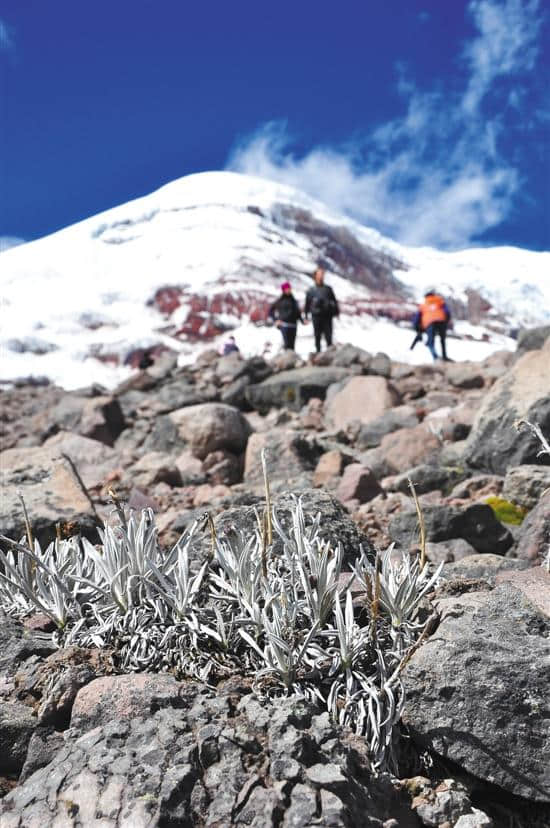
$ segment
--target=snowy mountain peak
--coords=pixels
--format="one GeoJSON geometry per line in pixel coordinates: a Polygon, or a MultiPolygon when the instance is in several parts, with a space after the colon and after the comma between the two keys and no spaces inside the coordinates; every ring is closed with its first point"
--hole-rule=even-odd
{"type": "MultiPolygon", "coordinates": [[[[114,208],[37,241],[1,253],[3,321],[0,380],[41,374],[69,388],[97,381],[111,387],[129,372],[124,359],[135,349],[155,346],[179,351],[182,359],[190,359],[198,347],[217,342],[230,328],[247,354],[279,345],[278,332],[262,326],[270,302],[278,295],[279,282],[289,279],[300,302],[319,261],[327,268],[327,278],[339,297],[343,312],[336,331],[337,340],[355,342],[368,350],[386,350],[393,358],[426,359],[425,349],[409,352],[410,331],[395,325],[406,322],[425,288],[435,286],[450,299],[459,332],[490,341],[475,354],[483,356],[492,348],[512,345],[505,339],[511,328],[550,320],[550,254],[503,248],[446,253],[424,248],[404,248],[288,186],[230,172],[207,172],[179,179],[142,198],[114,208]]],[[[311,332],[301,329],[297,347],[306,354],[311,348],[311,332]]],[[[471,338],[461,342],[462,356],[472,355],[471,338]]]]}

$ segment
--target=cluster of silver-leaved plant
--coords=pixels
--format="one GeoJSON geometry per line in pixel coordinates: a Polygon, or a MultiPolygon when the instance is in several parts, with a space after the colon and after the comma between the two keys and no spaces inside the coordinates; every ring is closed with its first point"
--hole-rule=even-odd
{"type": "Polygon", "coordinates": [[[440,574],[405,554],[397,556],[391,548],[372,560],[360,549],[351,573],[342,574],[343,548],[321,539],[321,516],[306,518],[300,498],[294,498],[288,520],[284,521],[270,508],[252,531],[231,533],[231,538],[218,536],[211,520],[210,556],[200,565],[192,566],[194,545],[201,537],[202,521],[196,521],[168,553],[159,546],[153,511],[127,515],[118,508],[118,525],[105,527],[97,547],[84,538],[58,539],[43,550],[37,541],[7,542],[10,551],[0,553],[0,604],[7,613],[19,616],[38,610],[53,619],[58,645],[109,647],[120,671],[170,671],[179,676],[193,676],[212,684],[235,673],[251,676],[257,693],[266,695],[297,694],[327,708],[336,721],[366,737],[374,769],[391,764],[396,727],[405,701],[401,672],[426,630],[426,615],[419,617],[419,605],[440,574]]]}

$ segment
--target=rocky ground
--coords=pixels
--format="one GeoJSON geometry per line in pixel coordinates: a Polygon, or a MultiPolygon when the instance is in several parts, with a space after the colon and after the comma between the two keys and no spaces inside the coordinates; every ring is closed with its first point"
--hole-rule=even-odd
{"type": "MultiPolygon", "coordinates": [[[[40,542],[78,531],[96,542],[98,521],[111,518],[112,492],[135,508],[153,507],[163,542],[171,545],[192,519],[209,511],[220,534],[254,525],[254,507],[264,502],[261,450],[266,448],[271,489],[277,509],[287,509],[289,492],[302,493],[306,512],[322,512],[322,529],[328,539],[341,542],[349,562],[362,544],[367,552],[394,544],[414,554],[419,546],[417,518],[408,480],[414,483],[425,521],[428,560],[444,564],[442,581],[431,598],[440,623],[409,661],[404,677],[407,696],[398,776],[372,776],[361,739],[333,726],[326,715],[296,700],[259,703],[246,677],[212,688],[166,675],[117,675],[108,651],[54,648],[47,618],[3,619],[0,635],[0,773],[4,795],[0,809],[1,826],[98,825],[221,825],[537,826],[550,826],[550,576],[541,565],[550,545],[550,460],[529,428],[514,426],[519,419],[536,423],[550,436],[550,338],[532,331],[515,354],[497,353],[483,363],[441,363],[412,367],[348,346],[328,350],[305,364],[289,352],[267,361],[205,352],[192,367],[180,368],[167,356],[111,393],[96,386],[69,393],[55,387],[23,385],[2,391],[3,427],[1,533],[18,540],[26,532],[20,494],[40,542]]],[[[209,543],[196,545],[197,565],[209,543]]]]}

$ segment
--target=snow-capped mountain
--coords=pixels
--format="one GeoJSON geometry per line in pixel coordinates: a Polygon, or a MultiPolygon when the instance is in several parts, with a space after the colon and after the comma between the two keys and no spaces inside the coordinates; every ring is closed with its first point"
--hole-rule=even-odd
{"type": "MultiPolygon", "coordinates": [[[[0,253],[2,317],[0,381],[33,375],[46,376],[69,389],[96,381],[111,387],[133,370],[124,362],[133,350],[155,346],[179,351],[182,360],[191,359],[198,348],[218,344],[231,329],[245,355],[279,347],[279,332],[263,325],[268,307],[278,294],[280,281],[290,280],[297,299],[302,301],[315,266],[322,262],[343,309],[335,331],[337,341],[350,341],[372,351],[386,351],[392,358],[419,361],[429,358],[425,348],[408,351],[412,333],[406,323],[425,289],[432,286],[447,296],[453,309],[457,336],[448,349],[456,359],[482,358],[497,348],[514,347],[508,336],[514,328],[550,321],[550,255],[509,248],[481,249],[447,253],[425,248],[404,248],[289,187],[224,171],[184,177],[147,196],[102,213],[42,239],[0,253]]],[[[296,348],[306,355],[312,348],[311,329],[301,327],[296,348]]]]}

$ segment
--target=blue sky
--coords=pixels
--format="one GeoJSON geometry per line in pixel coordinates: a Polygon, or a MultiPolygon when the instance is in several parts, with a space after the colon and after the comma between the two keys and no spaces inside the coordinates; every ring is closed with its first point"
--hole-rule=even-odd
{"type": "Polygon", "coordinates": [[[536,249],[550,248],[550,60],[549,15],[538,0],[345,0],[337,4],[301,0],[260,3],[256,0],[202,0],[96,0],[92,3],[58,0],[3,0],[0,10],[0,237],[33,239],[151,191],[180,176],[199,171],[228,168],[286,181],[402,242],[456,248],[472,245],[509,244],[536,249]]]}

